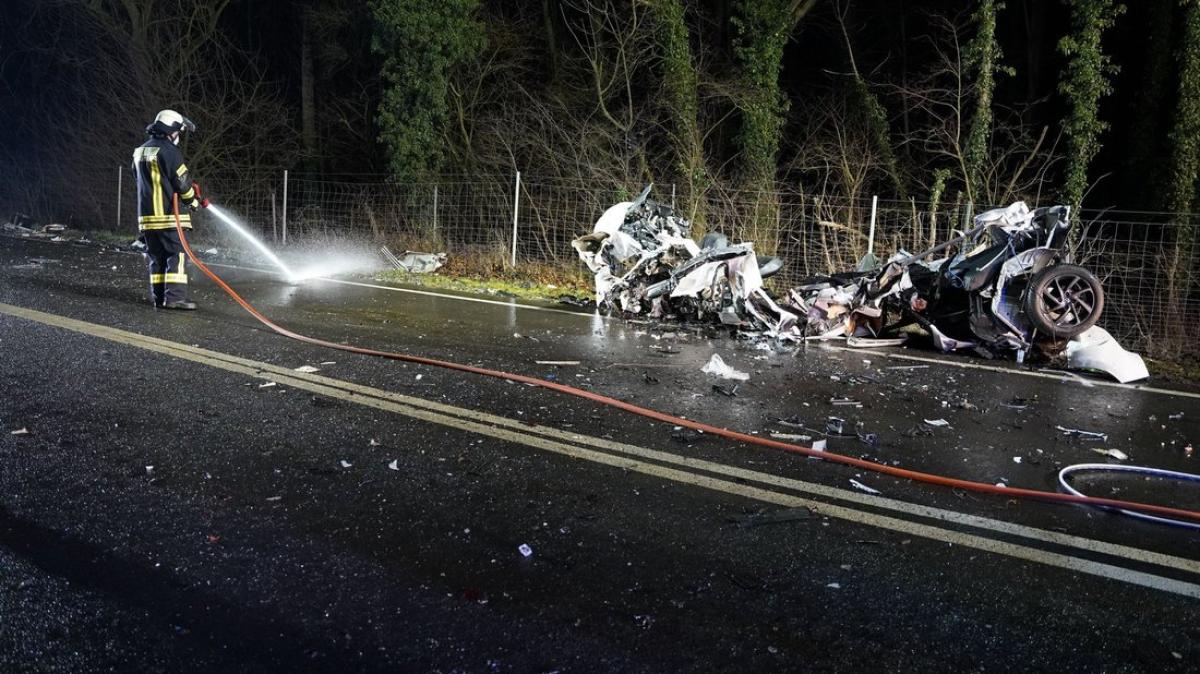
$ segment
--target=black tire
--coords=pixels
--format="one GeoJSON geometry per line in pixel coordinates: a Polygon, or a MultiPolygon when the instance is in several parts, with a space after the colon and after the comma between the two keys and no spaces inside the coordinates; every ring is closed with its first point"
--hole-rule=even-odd
{"type": "Polygon", "coordinates": [[[1031,281],[1025,295],[1024,308],[1031,323],[1038,331],[1054,338],[1070,339],[1082,333],[1096,324],[1104,308],[1104,294],[1102,286],[1093,273],[1082,267],[1074,265],[1054,265],[1036,274],[1031,281]]]}

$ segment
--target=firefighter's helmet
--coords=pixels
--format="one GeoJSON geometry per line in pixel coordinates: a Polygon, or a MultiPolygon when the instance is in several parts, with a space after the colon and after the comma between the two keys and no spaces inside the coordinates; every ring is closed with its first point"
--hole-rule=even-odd
{"type": "Polygon", "coordinates": [[[195,123],[174,110],[166,109],[159,112],[152,123],[147,128],[147,132],[152,134],[166,136],[179,132],[195,132],[196,128],[195,123]]]}

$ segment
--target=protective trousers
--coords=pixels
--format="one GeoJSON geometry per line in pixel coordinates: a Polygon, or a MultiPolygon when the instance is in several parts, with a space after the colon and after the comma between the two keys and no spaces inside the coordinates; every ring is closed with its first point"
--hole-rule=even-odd
{"type": "Polygon", "coordinates": [[[181,244],[177,231],[171,230],[147,230],[142,233],[147,247],[145,255],[148,262],[152,300],[156,306],[161,306],[165,303],[170,303],[187,301],[186,255],[181,244]]]}

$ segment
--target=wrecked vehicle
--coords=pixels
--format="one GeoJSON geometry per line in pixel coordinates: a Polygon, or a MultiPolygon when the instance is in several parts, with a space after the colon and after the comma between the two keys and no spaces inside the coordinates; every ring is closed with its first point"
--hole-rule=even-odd
{"type": "Polygon", "coordinates": [[[605,210],[590,233],[577,238],[571,243],[583,261],[595,275],[596,303],[602,311],[656,318],[690,318],[738,327],[745,331],[781,337],[795,337],[796,315],[779,307],[763,288],[763,280],[780,271],[783,262],[773,257],[758,258],[751,243],[730,244],[726,236],[712,231],[704,236],[698,245],[690,236],[692,223],[676,214],[671,207],[649,199],[650,185],[633,201],[619,203],[605,210]]]}
{"type": "Polygon", "coordinates": [[[1107,372],[1123,382],[1148,377],[1142,358],[1121,349],[1107,333],[1095,326],[1104,309],[1104,291],[1093,272],[1070,263],[1066,242],[1071,225],[1069,206],[1055,206],[1030,210],[1023,201],[976,215],[970,231],[914,256],[901,251],[877,270],[857,271],[810,279],[788,293],[786,305],[808,317],[808,326],[821,337],[885,337],[915,323],[927,330],[940,350],[974,349],[990,357],[996,352],[1014,352],[1020,362],[1033,349],[1052,356],[1066,349],[1071,363],[1107,372]],[[927,262],[928,258],[956,247],[956,254],[927,262]]]}
{"type": "Polygon", "coordinates": [[[1014,354],[1019,362],[1032,352],[1053,356],[1066,352],[1068,367],[1102,371],[1125,383],[1149,377],[1141,357],[1121,348],[1113,337],[1096,325],[1104,309],[1104,290],[1094,273],[1071,263],[1066,243],[1071,225],[1069,206],[1054,206],[1032,210],[1023,202],[978,214],[969,231],[920,253],[898,252],[881,266],[863,265],[857,270],[814,277],[801,282],[777,302],[763,287],[763,280],[778,272],[783,264],[777,257],[758,258],[751,243],[730,244],[724,235],[709,232],[698,244],[690,236],[691,224],[667,206],[650,200],[648,186],[635,201],[618,203],[605,211],[590,233],[576,238],[571,244],[595,276],[596,302],[601,311],[653,318],[685,318],[737,327],[743,336],[765,336],[784,341],[846,339],[851,346],[888,346],[903,343],[904,328],[915,324],[927,331],[941,351],[973,349],[983,355],[1014,354]]]}

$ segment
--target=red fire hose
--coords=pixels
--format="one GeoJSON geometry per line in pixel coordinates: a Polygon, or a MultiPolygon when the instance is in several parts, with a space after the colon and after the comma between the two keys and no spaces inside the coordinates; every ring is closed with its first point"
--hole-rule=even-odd
{"type": "Polygon", "coordinates": [[[1200,512],[1146,503],[1060,493],[1041,490],[1000,486],[907,469],[738,432],[642,407],[607,396],[534,377],[413,355],[383,351],[331,342],[296,333],[278,325],[262,314],[195,256],[189,245],[179,218],[178,195],[173,199],[177,231],[184,249],[196,266],[254,318],[278,334],[309,344],[347,352],[425,365],[496,378],[539,387],[584,399],[657,421],[694,430],[735,441],[765,447],[850,466],[860,469],[924,483],[988,494],[1050,502],[1122,509],[1200,523],[1200,512]]]}

